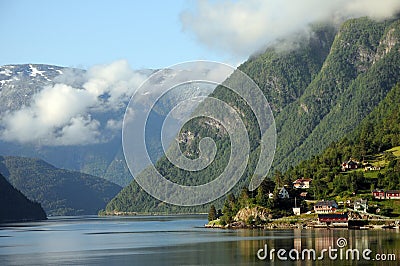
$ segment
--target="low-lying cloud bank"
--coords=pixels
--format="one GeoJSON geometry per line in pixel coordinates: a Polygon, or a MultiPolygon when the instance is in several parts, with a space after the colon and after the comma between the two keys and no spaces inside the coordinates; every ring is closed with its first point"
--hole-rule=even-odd
{"type": "Polygon", "coordinates": [[[127,61],[121,60],[107,65],[94,66],[85,72],[79,72],[72,70],[66,70],[64,75],[58,77],[54,85],[45,87],[32,97],[30,105],[23,106],[18,110],[4,114],[0,120],[2,128],[0,134],[1,140],[23,143],[33,143],[37,145],[48,145],[52,146],[67,145],[80,145],[97,143],[105,141],[105,137],[101,132],[105,130],[118,131],[121,127],[122,116],[115,119],[110,118],[102,123],[94,117],[98,114],[109,112],[121,113],[134,92],[148,76],[131,69],[127,61]],[[79,87],[74,87],[75,82],[83,84],[79,87]]]}
{"type": "Polygon", "coordinates": [[[182,12],[181,21],[184,31],[193,33],[198,41],[212,49],[229,53],[235,56],[246,57],[258,51],[276,40],[298,32],[307,32],[310,24],[314,22],[332,21],[337,23],[349,18],[367,16],[378,19],[383,19],[394,15],[400,11],[400,1],[396,0],[334,0],[330,1],[312,0],[239,0],[235,1],[223,0],[221,1],[198,1],[194,9],[182,12]]]}

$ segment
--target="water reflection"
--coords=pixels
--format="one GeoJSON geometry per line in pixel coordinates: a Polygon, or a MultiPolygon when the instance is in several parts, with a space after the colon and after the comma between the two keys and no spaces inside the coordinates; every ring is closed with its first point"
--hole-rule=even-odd
{"type": "Polygon", "coordinates": [[[396,254],[397,261],[387,262],[380,262],[374,261],[375,265],[397,265],[400,258],[400,231],[371,230],[361,231],[341,229],[249,230],[231,230],[209,229],[203,228],[207,218],[203,216],[183,216],[153,217],[117,217],[107,218],[87,217],[54,219],[40,223],[8,225],[0,228],[0,265],[111,265],[272,265],[371,265],[371,261],[333,261],[328,258],[322,261],[301,261],[259,260],[256,255],[258,250],[266,245],[271,249],[297,250],[314,249],[318,255],[323,249],[337,248],[337,239],[341,237],[347,240],[347,248],[363,250],[369,248],[375,253],[396,254]]]}

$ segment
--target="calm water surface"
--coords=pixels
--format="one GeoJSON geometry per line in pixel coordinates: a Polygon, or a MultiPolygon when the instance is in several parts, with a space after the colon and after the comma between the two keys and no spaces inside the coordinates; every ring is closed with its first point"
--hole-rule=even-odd
{"type": "Polygon", "coordinates": [[[203,227],[206,222],[206,216],[138,216],[134,217],[56,217],[43,222],[0,225],[0,265],[400,265],[400,232],[395,230],[367,230],[369,231],[312,229],[298,230],[231,230],[207,229],[203,227]],[[257,251],[266,246],[271,249],[299,250],[316,249],[317,259],[323,249],[336,248],[338,255],[337,260],[331,260],[326,253],[325,260],[313,260],[282,261],[275,257],[274,262],[269,259],[261,260],[257,258],[257,251]],[[346,252],[348,248],[362,250],[369,248],[373,252],[368,256],[373,259],[376,253],[395,254],[397,261],[366,261],[361,258],[357,261],[346,261],[344,256],[340,261],[339,252],[346,252]],[[341,237],[346,238],[347,244],[344,248],[338,248],[337,239],[341,237]]]}

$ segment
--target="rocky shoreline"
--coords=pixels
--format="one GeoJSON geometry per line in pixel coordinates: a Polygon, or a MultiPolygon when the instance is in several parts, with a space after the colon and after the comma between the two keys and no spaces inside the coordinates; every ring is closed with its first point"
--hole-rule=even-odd
{"type": "Polygon", "coordinates": [[[400,231],[400,227],[396,225],[374,225],[358,226],[350,227],[345,225],[341,226],[336,225],[332,226],[324,225],[314,225],[292,224],[279,224],[257,225],[248,225],[243,222],[236,222],[231,224],[225,225],[211,224],[205,224],[205,228],[226,229],[257,229],[268,230],[291,229],[336,229],[340,228],[344,229],[365,230],[393,230],[400,231]]]}
{"type": "Polygon", "coordinates": [[[374,229],[394,229],[399,230],[400,222],[399,218],[395,219],[376,217],[366,215],[360,216],[359,214],[349,211],[347,212],[346,219],[343,221],[328,222],[320,221],[318,215],[314,213],[310,214],[303,214],[299,216],[295,216],[276,218],[272,217],[266,208],[257,206],[251,208],[247,207],[240,210],[230,223],[226,224],[221,220],[219,219],[212,221],[205,225],[206,228],[233,229],[261,229],[265,230],[286,229],[302,229],[325,228],[327,229],[342,228],[363,230],[374,229]]]}
{"type": "Polygon", "coordinates": [[[295,229],[322,229],[320,228],[331,229],[342,228],[360,230],[386,230],[390,229],[393,230],[400,231],[400,228],[397,221],[385,221],[385,224],[370,224],[349,226],[347,223],[340,223],[332,225],[322,224],[315,221],[304,223],[305,222],[293,223],[289,222],[287,223],[279,221],[280,222],[271,222],[266,224],[258,225],[249,225],[242,221],[237,221],[226,225],[222,225],[217,223],[211,223],[205,224],[205,228],[228,229],[260,229],[264,230],[295,229]]]}

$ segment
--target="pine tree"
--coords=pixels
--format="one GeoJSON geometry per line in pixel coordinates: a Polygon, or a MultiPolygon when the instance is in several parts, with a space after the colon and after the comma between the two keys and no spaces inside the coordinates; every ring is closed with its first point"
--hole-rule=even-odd
{"type": "Polygon", "coordinates": [[[217,219],[217,213],[216,209],[214,205],[211,205],[209,210],[208,217],[208,221],[212,221],[217,219]]]}
{"type": "Polygon", "coordinates": [[[242,188],[238,201],[239,203],[239,207],[242,208],[247,207],[249,205],[250,199],[249,193],[247,189],[248,188],[242,188]]]}

